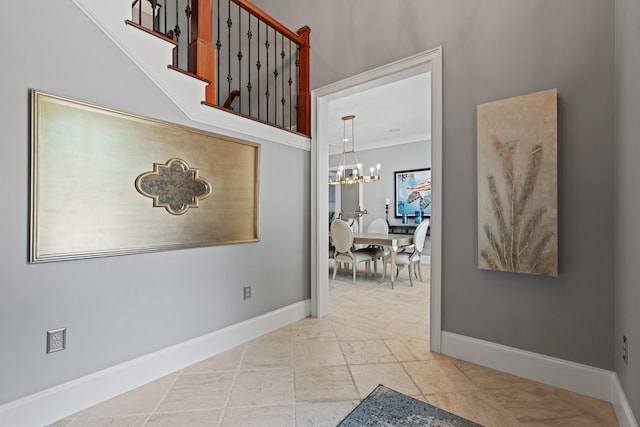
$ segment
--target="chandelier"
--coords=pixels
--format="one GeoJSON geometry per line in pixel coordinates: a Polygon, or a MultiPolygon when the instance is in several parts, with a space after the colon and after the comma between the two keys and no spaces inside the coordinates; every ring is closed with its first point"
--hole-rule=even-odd
{"type": "Polygon", "coordinates": [[[355,115],[342,116],[343,124],[343,151],[338,169],[334,178],[329,178],[329,184],[337,185],[338,184],[350,184],[374,182],[380,179],[379,173],[381,164],[377,164],[374,171],[374,167],[370,167],[370,175],[365,175],[363,171],[362,165],[358,160],[355,152],[354,129],[354,123],[355,115]],[[347,120],[351,125],[351,139],[347,138],[347,120]],[[347,141],[351,141],[351,149],[347,151],[346,146],[347,141]],[[347,169],[348,165],[351,169],[347,169]]]}

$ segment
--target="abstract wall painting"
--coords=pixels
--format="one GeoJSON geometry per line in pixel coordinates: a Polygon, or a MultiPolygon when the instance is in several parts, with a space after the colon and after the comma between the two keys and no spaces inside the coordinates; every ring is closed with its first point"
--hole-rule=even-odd
{"type": "Polygon", "coordinates": [[[399,218],[405,215],[408,217],[415,217],[418,211],[422,217],[431,217],[431,168],[425,168],[423,169],[418,169],[394,172],[395,186],[395,217],[399,218]]]}
{"type": "Polygon", "coordinates": [[[30,262],[56,261],[259,241],[259,163],[260,145],[192,128],[135,115],[33,90],[31,102],[31,175],[30,262]]]}
{"type": "Polygon", "coordinates": [[[478,105],[477,110],[478,214],[478,265],[482,269],[549,276],[558,276],[557,173],[557,88],[540,92],[478,105]]]}

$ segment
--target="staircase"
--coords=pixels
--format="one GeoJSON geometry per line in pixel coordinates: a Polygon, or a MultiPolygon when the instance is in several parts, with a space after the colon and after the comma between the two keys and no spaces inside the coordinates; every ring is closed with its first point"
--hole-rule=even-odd
{"type": "Polygon", "coordinates": [[[144,72],[189,119],[212,127],[215,132],[239,138],[257,141],[270,141],[309,151],[311,142],[308,137],[247,118],[203,103],[205,91],[209,82],[173,66],[175,42],[168,37],[160,35],[131,22],[131,3],[124,0],[71,0],[82,11],[144,72]]]}

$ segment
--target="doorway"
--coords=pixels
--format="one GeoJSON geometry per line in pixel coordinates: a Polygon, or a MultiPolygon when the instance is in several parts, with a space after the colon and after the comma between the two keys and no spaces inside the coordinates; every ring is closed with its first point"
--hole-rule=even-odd
{"type": "Polygon", "coordinates": [[[441,239],[442,209],[442,47],[432,49],[358,75],[312,91],[312,133],[313,137],[311,153],[311,257],[311,314],[316,317],[321,317],[329,313],[328,282],[328,225],[329,211],[328,200],[329,152],[327,143],[330,125],[328,118],[329,103],[356,92],[370,88],[382,82],[391,81],[420,73],[431,71],[431,124],[432,210],[430,226],[431,231],[430,308],[430,349],[435,352],[441,352],[441,263],[442,243],[441,239]]]}

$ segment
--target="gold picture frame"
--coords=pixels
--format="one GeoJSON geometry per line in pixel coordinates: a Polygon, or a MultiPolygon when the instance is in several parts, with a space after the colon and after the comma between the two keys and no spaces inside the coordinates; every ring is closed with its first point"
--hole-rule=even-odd
{"type": "Polygon", "coordinates": [[[127,113],[48,93],[31,90],[31,127],[30,246],[29,261],[33,263],[141,253],[168,250],[259,241],[259,176],[260,148],[259,144],[180,125],[127,113]]]}

